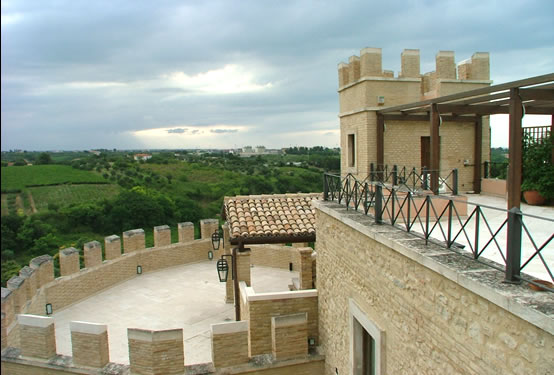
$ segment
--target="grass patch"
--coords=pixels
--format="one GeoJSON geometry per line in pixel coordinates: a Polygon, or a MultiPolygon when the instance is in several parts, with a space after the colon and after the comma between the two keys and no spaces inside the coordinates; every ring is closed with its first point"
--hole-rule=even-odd
{"type": "Polygon", "coordinates": [[[98,185],[90,184],[84,184],[80,185],[63,185],[36,187],[28,189],[32,195],[37,211],[39,212],[47,210],[49,204],[54,204],[60,207],[72,204],[84,203],[104,199],[108,199],[118,194],[121,188],[117,185],[108,185],[102,184],[98,185]]]}
{"type": "Polygon", "coordinates": [[[70,183],[74,184],[89,183],[108,183],[103,177],[91,171],[87,171],[71,168],[73,167],[62,165],[33,165],[35,166],[13,167],[7,167],[1,168],[1,188],[2,192],[16,190],[21,190],[29,186],[37,186],[52,185],[70,183]]]}

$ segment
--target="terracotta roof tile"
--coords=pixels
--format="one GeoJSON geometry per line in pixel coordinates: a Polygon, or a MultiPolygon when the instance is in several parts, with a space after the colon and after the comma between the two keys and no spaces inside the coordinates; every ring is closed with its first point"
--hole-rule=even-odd
{"type": "Polygon", "coordinates": [[[312,200],[322,199],[320,193],[313,194],[295,194],[248,196],[226,197],[224,201],[224,210],[227,221],[230,225],[230,234],[233,239],[256,237],[305,236],[315,234],[315,211],[312,206],[312,200]]]}

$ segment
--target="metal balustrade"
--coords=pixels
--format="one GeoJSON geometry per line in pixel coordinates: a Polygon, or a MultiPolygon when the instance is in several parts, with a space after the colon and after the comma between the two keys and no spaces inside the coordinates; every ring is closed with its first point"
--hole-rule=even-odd
{"type": "Polygon", "coordinates": [[[542,269],[540,273],[554,283],[554,277],[551,270],[554,262],[554,231],[542,239],[533,232],[530,223],[534,221],[534,225],[553,227],[554,219],[525,214],[516,208],[509,210],[464,201],[451,196],[445,196],[420,193],[394,185],[387,185],[379,181],[371,181],[372,176],[360,181],[350,174],[343,177],[324,173],[324,200],[333,201],[374,218],[376,223],[392,225],[407,232],[424,239],[426,244],[431,242],[505,273],[505,282],[518,283],[522,280],[541,287],[553,293],[553,289],[537,283],[530,275],[522,273],[533,263],[533,267],[542,269]],[[465,216],[459,209],[465,205],[465,216]],[[499,223],[493,223],[493,216],[499,223]]]}

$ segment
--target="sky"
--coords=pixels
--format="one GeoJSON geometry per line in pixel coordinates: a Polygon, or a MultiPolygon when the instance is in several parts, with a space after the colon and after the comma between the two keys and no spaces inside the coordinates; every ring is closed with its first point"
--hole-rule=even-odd
{"type": "MultiPolygon", "coordinates": [[[[1,0],[1,149],[50,150],[189,148],[236,148],[261,145],[271,148],[298,146],[339,146],[338,83],[337,65],[367,46],[383,48],[383,69],[400,71],[400,53],[406,48],[421,49],[421,74],[434,70],[435,55],[440,50],[454,50],[457,62],[467,59],[475,52],[490,52],[491,78],[496,84],[554,72],[554,33],[552,25],[554,0],[476,1],[421,0],[407,1],[314,1],[294,0],[159,1],[1,0]]],[[[492,119],[492,147],[507,146],[506,115],[492,119]]],[[[550,118],[526,116],[526,124],[550,124],[550,118]]]]}

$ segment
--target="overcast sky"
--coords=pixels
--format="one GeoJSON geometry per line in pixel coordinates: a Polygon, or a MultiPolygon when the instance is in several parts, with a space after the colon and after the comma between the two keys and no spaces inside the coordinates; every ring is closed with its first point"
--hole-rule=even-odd
{"type": "MultiPolygon", "coordinates": [[[[1,0],[1,149],[52,150],[75,150],[99,148],[135,149],[140,148],[229,148],[260,145],[273,148],[298,145],[335,147],[339,145],[338,93],[337,64],[366,47],[383,47],[383,69],[400,71],[400,54],[404,48],[419,48],[421,52],[421,73],[434,70],[434,56],[440,50],[454,50],[458,63],[478,51],[489,51],[491,58],[491,78],[496,84],[554,71],[554,1],[421,0],[417,1],[261,1],[153,1],[1,0]]],[[[493,129],[493,146],[507,145],[507,134],[493,129]]]]}

